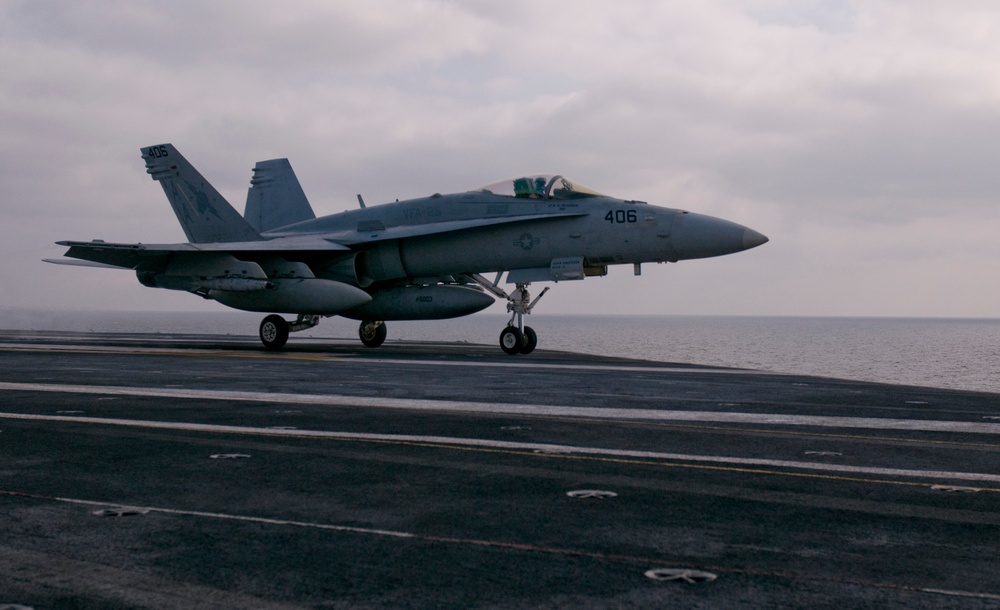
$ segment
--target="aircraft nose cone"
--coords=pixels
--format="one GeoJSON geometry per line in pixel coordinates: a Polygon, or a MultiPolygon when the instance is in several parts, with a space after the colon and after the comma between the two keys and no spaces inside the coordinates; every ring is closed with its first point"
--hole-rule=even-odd
{"type": "Polygon", "coordinates": [[[742,241],[744,249],[750,249],[767,243],[769,240],[766,236],[750,228],[746,228],[744,231],[742,241]]]}
{"type": "Polygon", "coordinates": [[[686,213],[675,220],[672,244],[680,259],[689,259],[713,257],[740,252],[760,245],[767,242],[768,238],[760,233],[742,225],[722,219],[704,215],[686,213]]]}

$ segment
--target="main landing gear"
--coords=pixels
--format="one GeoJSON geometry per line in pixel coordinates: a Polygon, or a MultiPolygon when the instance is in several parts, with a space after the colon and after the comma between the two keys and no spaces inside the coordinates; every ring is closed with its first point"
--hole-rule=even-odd
{"type": "Polygon", "coordinates": [[[478,274],[471,274],[471,278],[495,295],[508,300],[507,311],[512,313],[512,317],[508,322],[507,327],[501,332],[499,340],[501,349],[508,355],[529,354],[536,348],[538,339],[535,330],[523,324],[523,316],[530,313],[533,308],[549,289],[549,287],[544,288],[540,294],[533,301],[528,291],[529,282],[516,283],[514,291],[509,295],[498,286],[500,275],[498,274],[496,282],[490,282],[478,274]]]}
{"type": "MultiPolygon", "coordinates": [[[[291,332],[296,332],[315,327],[319,322],[321,316],[300,314],[294,322],[289,322],[279,315],[270,315],[264,318],[260,325],[259,336],[264,346],[270,350],[278,350],[285,346],[291,332]]],[[[387,334],[386,324],[382,321],[363,321],[359,328],[359,337],[364,345],[371,348],[379,347],[385,341],[387,334]]]]}
{"type": "Polygon", "coordinates": [[[295,322],[290,323],[279,315],[270,315],[264,318],[259,329],[259,336],[265,347],[270,350],[279,350],[286,344],[290,333],[305,330],[316,326],[319,322],[320,316],[299,314],[295,322]]]}
{"type": "Polygon", "coordinates": [[[387,336],[387,329],[386,324],[382,321],[362,321],[359,330],[359,335],[360,339],[365,346],[371,348],[376,348],[382,345],[387,336]]]}

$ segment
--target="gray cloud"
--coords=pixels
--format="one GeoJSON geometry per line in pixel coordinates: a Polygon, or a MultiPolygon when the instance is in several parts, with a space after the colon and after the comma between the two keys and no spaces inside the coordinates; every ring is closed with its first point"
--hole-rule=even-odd
{"type": "Polygon", "coordinates": [[[46,266],[37,260],[62,254],[56,239],[168,242],[183,238],[158,187],[144,174],[138,147],[170,140],[241,210],[252,163],[267,158],[289,156],[318,212],[329,213],[353,206],[358,191],[371,203],[473,187],[526,170],[558,171],[605,192],[727,217],[758,229],[773,238],[765,248],[718,260],[657,267],[636,281],[626,272],[578,284],[561,284],[546,301],[547,310],[580,312],[931,315],[994,315],[998,290],[989,287],[1000,221],[994,200],[999,180],[989,167],[1000,141],[1000,16],[991,3],[715,1],[682,4],[635,2],[369,2],[111,3],[7,2],[0,7],[0,125],[0,219],[5,287],[0,305],[110,308],[205,307],[194,298],[141,288],[129,274],[46,266]]]}

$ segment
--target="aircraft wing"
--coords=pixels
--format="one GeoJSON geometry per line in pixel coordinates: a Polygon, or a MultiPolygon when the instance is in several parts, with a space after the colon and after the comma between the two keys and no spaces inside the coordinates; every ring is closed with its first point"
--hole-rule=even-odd
{"type": "MultiPolygon", "coordinates": [[[[77,241],[61,241],[56,244],[70,247],[65,256],[102,265],[120,268],[135,269],[144,262],[182,252],[261,252],[276,253],[294,251],[324,251],[328,252],[349,251],[348,247],[321,237],[308,235],[309,236],[283,237],[267,240],[240,242],[189,243],[167,244],[133,244],[111,243],[100,241],[81,242],[77,241]]],[[[66,262],[61,264],[74,264],[66,262]]]]}
{"type": "Polygon", "coordinates": [[[360,221],[356,229],[320,234],[302,234],[288,233],[269,239],[239,242],[180,243],[172,244],[134,244],[112,243],[97,240],[88,242],[74,241],[60,241],[56,244],[70,247],[64,256],[118,268],[137,269],[142,263],[164,258],[176,253],[205,252],[249,253],[262,252],[279,254],[283,252],[339,252],[350,251],[352,246],[387,240],[431,235],[518,222],[555,220],[585,215],[589,212],[573,211],[572,212],[535,214],[489,218],[480,218],[413,225],[396,226],[387,228],[378,220],[360,221]]]}

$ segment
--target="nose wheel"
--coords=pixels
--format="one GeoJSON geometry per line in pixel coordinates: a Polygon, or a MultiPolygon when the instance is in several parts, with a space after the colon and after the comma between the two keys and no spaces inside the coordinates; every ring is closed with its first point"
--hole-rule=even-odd
{"type": "Polygon", "coordinates": [[[497,277],[495,282],[490,282],[478,274],[470,274],[469,277],[494,295],[507,300],[507,311],[512,313],[512,317],[508,322],[507,327],[501,332],[499,340],[501,349],[508,355],[529,354],[537,347],[538,340],[536,332],[531,327],[523,325],[523,316],[531,313],[533,308],[549,289],[545,288],[533,301],[528,291],[529,282],[516,283],[514,292],[508,294],[498,286],[502,271],[497,277]]]}
{"type": "Polygon", "coordinates": [[[507,310],[513,314],[500,337],[501,347],[506,354],[513,355],[520,354],[525,355],[531,353],[536,348],[538,340],[536,332],[530,327],[523,324],[523,316],[529,314],[535,305],[550,288],[544,288],[540,294],[533,301],[528,291],[529,283],[516,283],[514,291],[509,295],[505,295],[508,301],[507,310]]]}
{"type": "Polygon", "coordinates": [[[530,354],[537,346],[538,339],[536,332],[531,327],[525,326],[523,327],[524,343],[522,347],[521,354],[530,354]]]}
{"type": "Polygon", "coordinates": [[[528,354],[535,350],[537,344],[537,333],[530,327],[524,326],[523,331],[514,326],[508,326],[501,332],[499,341],[502,350],[509,355],[528,354]]]}

